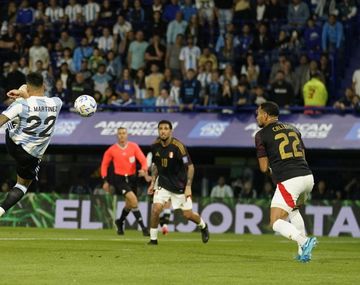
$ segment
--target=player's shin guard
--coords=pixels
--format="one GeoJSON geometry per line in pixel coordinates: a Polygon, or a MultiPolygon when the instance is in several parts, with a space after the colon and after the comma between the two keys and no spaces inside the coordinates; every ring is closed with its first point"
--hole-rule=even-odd
{"type": "Polygon", "coordinates": [[[142,229],[145,228],[142,217],[141,213],[138,208],[133,208],[132,211],[138,223],[141,227],[142,229]]]}
{"type": "MultiPolygon", "coordinates": [[[[305,237],[306,235],[306,233],[304,221],[298,209],[296,209],[289,213],[289,219],[292,225],[293,224],[305,237]]],[[[301,255],[302,253],[302,248],[300,244],[298,244],[298,254],[301,255]]]]}
{"type": "Polygon", "coordinates": [[[289,219],[291,223],[292,224],[304,235],[306,235],[305,224],[301,214],[298,209],[295,210],[289,213],[289,219]]]}
{"type": "Polygon", "coordinates": [[[283,236],[287,238],[298,242],[298,244],[303,245],[305,242],[307,238],[292,224],[288,222],[281,219],[277,219],[273,225],[273,230],[280,233],[283,236]]]}
{"type": "Polygon", "coordinates": [[[150,239],[153,240],[157,240],[158,234],[158,229],[156,228],[150,228],[150,239]]]}
{"type": "Polygon", "coordinates": [[[132,210],[124,207],[122,211],[122,213],[118,221],[120,222],[118,223],[123,223],[130,212],[132,210]]]}
{"type": "MultiPolygon", "coordinates": [[[[18,184],[16,184],[13,189],[9,191],[5,199],[1,205],[0,207],[4,210],[4,212],[11,208],[13,206],[19,201],[21,200],[21,199],[25,194],[27,190],[27,189],[24,185],[18,184]]],[[[2,212],[1,210],[0,213],[2,212]]]]}
{"type": "Polygon", "coordinates": [[[169,225],[168,224],[170,223],[171,209],[165,209],[164,212],[162,220],[163,218],[163,224],[169,225]]]}

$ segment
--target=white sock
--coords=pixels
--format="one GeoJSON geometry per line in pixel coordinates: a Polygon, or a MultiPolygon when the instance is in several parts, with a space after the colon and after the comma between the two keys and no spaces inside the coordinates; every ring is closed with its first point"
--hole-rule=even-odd
{"type": "Polygon", "coordinates": [[[273,230],[280,233],[283,236],[287,238],[295,241],[302,246],[305,242],[307,238],[292,224],[288,222],[281,219],[278,219],[273,225],[273,230]]]}
{"type": "Polygon", "coordinates": [[[24,192],[25,195],[26,193],[28,188],[25,186],[21,184],[17,183],[14,187],[15,188],[17,188],[24,192]]]}
{"type": "Polygon", "coordinates": [[[0,209],[0,218],[5,212],[5,211],[1,206],[0,209]]]}
{"type": "Polygon", "coordinates": [[[206,225],[203,219],[200,217],[200,223],[197,225],[202,229],[204,229],[206,225]]]}
{"type": "MultiPolygon", "coordinates": [[[[293,224],[305,237],[306,235],[306,233],[304,221],[298,209],[291,212],[290,211],[289,217],[291,224],[293,224]]],[[[298,244],[298,254],[301,255],[302,253],[302,248],[300,244],[298,244]]]]}
{"type": "Polygon", "coordinates": [[[297,210],[290,212],[289,217],[290,222],[304,235],[306,235],[306,233],[304,221],[298,209],[297,210]]]}
{"type": "Polygon", "coordinates": [[[150,239],[153,240],[157,240],[158,233],[158,229],[156,228],[150,228],[150,239]]]}

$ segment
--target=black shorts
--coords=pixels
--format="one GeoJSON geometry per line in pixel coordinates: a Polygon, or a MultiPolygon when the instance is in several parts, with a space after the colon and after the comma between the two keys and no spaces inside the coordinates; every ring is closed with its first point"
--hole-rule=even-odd
{"type": "Polygon", "coordinates": [[[121,194],[125,196],[128,192],[132,191],[135,193],[136,193],[137,187],[137,179],[136,175],[126,176],[119,175],[115,175],[113,181],[113,186],[115,187],[116,193],[117,195],[121,194]]]}
{"type": "Polygon", "coordinates": [[[37,174],[39,170],[40,159],[33,156],[29,154],[19,145],[15,144],[9,136],[8,132],[6,132],[6,146],[9,154],[15,159],[16,163],[16,167],[17,175],[24,179],[32,180],[37,179],[37,174]]]}

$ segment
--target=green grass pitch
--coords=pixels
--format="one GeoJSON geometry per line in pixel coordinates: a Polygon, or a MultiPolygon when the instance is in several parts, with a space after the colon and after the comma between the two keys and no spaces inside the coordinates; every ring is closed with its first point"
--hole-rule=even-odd
{"type": "Polygon", "coordinates": [[[0,285],[29,284],[94,284],[98,285],[119,284],[161,285],[214,284],[327,284],[360,284],[360,239],[346,237],[334,238],[320,237],[318,246],[313,252],[313,260],[307,264],[298,263],[293,259],[296,254],[296,247],[294,243],[279,236],[271,235],[256,236],[252,235],[212,234],[208,244],[202,244],[199,233],[171,233],[167,236],[159,236],[159,246],[147,246],[148,239],[139,232],[131,230],[126,231],[124,236],[117,236],[113,230],[67,230],[24,228],[13,228],[1,227],[0,232],[0,285]]]}

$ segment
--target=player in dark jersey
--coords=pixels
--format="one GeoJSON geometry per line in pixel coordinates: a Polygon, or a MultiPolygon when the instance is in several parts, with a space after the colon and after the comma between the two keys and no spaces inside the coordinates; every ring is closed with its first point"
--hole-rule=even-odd
{"type": "MultiPolygon", "coordinates": [[[[168,235],[169,233],[168,225],[169,225],[172,211],[171,207],[171,203],[172,202],[168,201],[164,204],[163,209],[163,210],[160,216],[159,222],[161,229],[163,235],[168,235]]],[[[149,168],[151,169],[152,163],[152,152],[150,151],[147,155],[147,163],[149,168]]],[[[156,181],[155,184],[154,188],[156,188],[156,181]]]]}
{"type": "Polygon", "coordinates": [[[314,179],[311,171],[305,159],[305,151],[303,142],[299,131],[294,126],[284,123],[278,121],[279,112],[279,108],[277,104],[273,102],[265,102],[258,107],[257,112],[257,122],[261,130],[256,133],[255,141],[260,170],[264,173],[270,174],[277,185],[271,204],[270,222],[274,231],[278,232],[285,237],[298,242],[298,255],[296,259],[302,262],[307,262],[311,260],[311,253],[317,242],[316,237],[307,237],[305,231],[305,227],[303,219],[297,207],[305,202],[307,194],[311,192],[314,184],[314,179]],[[286,222],[288,217],[291,222],[286,222]]]}
{"type": "Polygon", "coordinates": [[[209,239],[208,227],[198,213],[192,211],[192,192],[191,187],[194,174],[194,166],[186,148],[181,142],[172,136],[172,125],[170,121],[163,120],[158,123],[159,138],[151,146],[153,164],[151,173],[152,177],[151,183],[148,189],[148,194],[154,195],[150,224],[150,238],[149,245],[158,245],[157,235],[158,233],[159,218],[160,214],[163,209],[165,203],[170,199],[173,209],[181,209],[185,218],[192,221],[198,225],[201,230],[202,238],[203,243],[207,243],[209,239]]]}

